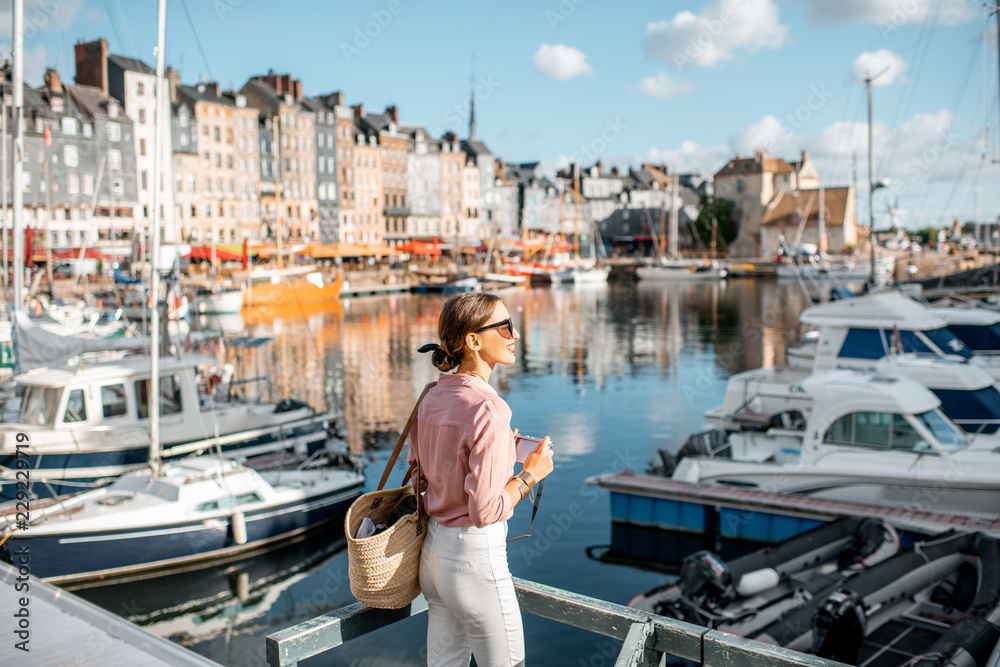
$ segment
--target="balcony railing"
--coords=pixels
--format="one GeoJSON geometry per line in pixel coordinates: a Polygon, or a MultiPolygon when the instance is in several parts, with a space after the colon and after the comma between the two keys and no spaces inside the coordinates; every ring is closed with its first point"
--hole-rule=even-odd
{"type": "MultiPolygon", "coordinates": [[[[843,664],[664,617],[646,613],[627,607],[529,581],[515,578],[514,582],[521,610],[540,617],[623,641],[615,667],[655,667],[666,654],[703,665],[722,666],[782,667],[789,666],[835,667],[843,664]]],[[[266,639],[266,656],[270,667],[293,667],[300,661],[338,647],[346,642],[428,610],[422,595],[406,607],[398,610],[379,610],[357,603],[269,635],[266,639]]]]}

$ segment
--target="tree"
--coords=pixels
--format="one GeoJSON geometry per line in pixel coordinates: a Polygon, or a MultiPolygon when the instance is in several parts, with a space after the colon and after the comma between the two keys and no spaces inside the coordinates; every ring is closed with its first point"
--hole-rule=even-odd
{"type": "Polygon", "coordinates": [[[921,243],[925,245],[937,241],[938,229],[932,226],[928,226],[917,231],[916,233],[921,239],[921,243]]]}
{"type": "Polygon", "coordinates": [[[707,245],[711,244],[713,219],[717,226],[717,247],[721,249],[726,247],[735,240],[738,233],[738,226],[734,216],[735,203],[730,200],[705,195],[701,197],[700,202],[701,209],[699,215],[694,224],[698,235],[707,245]]]}

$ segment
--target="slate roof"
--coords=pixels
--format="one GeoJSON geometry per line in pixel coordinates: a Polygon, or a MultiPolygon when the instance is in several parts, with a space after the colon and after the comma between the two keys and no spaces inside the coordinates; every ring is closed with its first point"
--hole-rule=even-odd
{"type": "Polygon", "coordinates": [[[461,148],[467,153],[474,156],[485,155],[492,156],[492,153],[482,141],[474,140],[461,140],[461,148]]]}
{"type": "Polygon", "coordinates": [[[136,72],[151,75],[155,75],[155,70],[142,61],[137,59],[119,55],[109,55],[108,60],[114,63],[124,70],[136,72]]]}
{"type": "MultiPolygon", "coordinates": [[[[99,88],[85,85],[73,85],[63,84],[64,89],[83,114],[91,118],[98,116],[106,116],[108,112],[108,102],[112,99],[99,88]]],[[[126,123],[131,123],[130,119],[121,111],[115,121],[126,123]]]]}
{"type": "MultiPolygon", "coordinates": [[[[783,192],[776,202],[765,214],[762,221],[763,225],[798,225],[797,206],[801,206],[801,211],[806,220],[806,224],[818,223],[819,215],[819,191],[815,189],[799,190],[799,204],[792,192],[783,192]]],[[[824,188],[824,214],[826,225],[831,226],[842,226],[845,220],[849,198],[850,187],[824,188]]]]}
{"type": "Polygon", "coordinates": [[[235,99],[234,95],[224,92],[217,96],[214,91],[214,88],[206,85],[203,90],[199,90],[198,87],[182,85],[177,88],[178,94],[189,99],[193,102],[202,101],[210,103],[236,107],[235,99]]]}

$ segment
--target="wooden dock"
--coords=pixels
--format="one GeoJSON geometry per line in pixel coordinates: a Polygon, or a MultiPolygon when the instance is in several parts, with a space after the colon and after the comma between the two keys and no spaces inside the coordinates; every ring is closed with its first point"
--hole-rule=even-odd
{"type": "MultiPolygon", "coordinates": [[[[217,663],[200,656],[185,648],[148,632],[140,627],[61,589],[28,575],[24,577],[10,564],[0,562],[0,608],[3,617],[0,644],[0,665],[101,665],[105,667],[165,667],[170,666],[219,667],[217,663]],[[26,609],[22,622],[18,614],[26,609]]],[[[30,539],[11,540],[30,547],[30,539]]]]}
{"type": "Polygon", "coordinates": [[[611,518],[617,522],[695,533],[705,532],[709,519],[705,510],[718,508],[718,528],[722,538],[772,543],[786,539],[825,522],[846,516],[870,517],[887,521],[903,531],[917,534],[930,535],[953,529],[979,532],[1000,537],[1000,519],[994,514],[975,517],[870,505],[798,495],[770,493],[754,489],[716,485],[692,484],[655,476],[631,474],[609,474],[590,478],[586,482],[611,491],[611,518]]]}

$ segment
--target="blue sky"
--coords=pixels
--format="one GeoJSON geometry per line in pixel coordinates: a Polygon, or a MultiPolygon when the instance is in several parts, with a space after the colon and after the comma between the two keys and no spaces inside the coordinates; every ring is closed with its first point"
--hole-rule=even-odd
{"type": "MultiPolygon", "coordinates": [[[[472,57],[479,82],[477,132],[496,154],[510,161],[543,161],[550,170],[574,157],[600,156],[606,164],[631,165],[647,160],[714,172],[738,152],[747,155],[760,146],[791,161],[807,148],[828,185],[850,183],[852,152],[858,152],[858,183],[867,181],[865,91],[858,77],[889,66],[874,89],[876,177],[889,179],[891,189],[877,195],[876,225],[885,226],[894,204],[896,221],[912,226],[948,224],[953,218],[997,220],[1000,167],[983,158],[984,108],[992,139],[989,154],[1000,158],[996,25],[973,0],[728,0],[612,3],[595,0],[510,0],[504,3],[396,0],[344,3],[311,1],[187,0],[194,31],[179,0],[169,1],[167,59],[190,84],[211,75],[226,87],[240,87],[249,76],[273,70],[300,78],[307,93],[344,90],[349,104],[363,103],[374,111],[396,103],[404,123],[420,124],[435,132],[453,129],[465,134],[472,57]],[[203,59],[193,33],[197,32],[205,52],[203,59]]],[[[112,51],[154,62],[156,3],[152,0],[27,0],[26,77],[37,85],[46,66],[56,66],[67,80],[73,75],[73,44],[80,39],[108,38],[112,51]]],[[[9,33],[10,0],[0,3],[0,35],[9,33]]],[[[861,185],[862,221],[868,192],[861,185]]]]}

